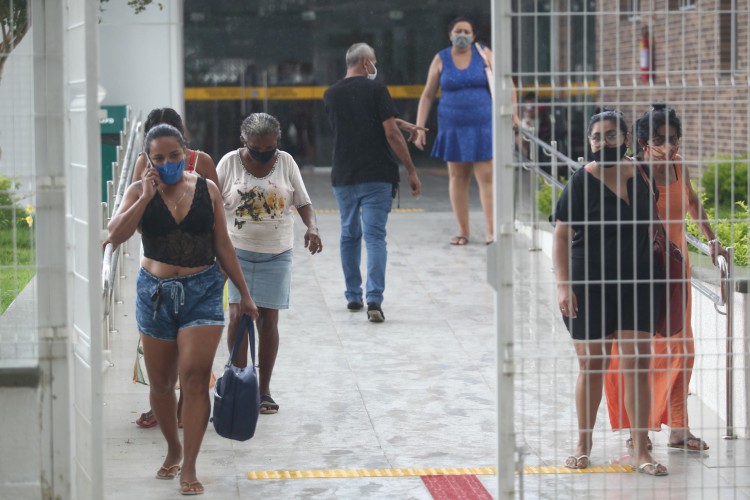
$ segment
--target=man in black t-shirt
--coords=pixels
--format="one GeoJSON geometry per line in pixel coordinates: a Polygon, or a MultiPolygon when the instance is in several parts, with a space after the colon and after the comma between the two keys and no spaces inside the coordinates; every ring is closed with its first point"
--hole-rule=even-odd
{"type": "Polygon", "coordinates": [[[386,87],[375,80],[377,74],[375,54],[373,48],[363,42],[351,45],[346,54],[347,73],[344,78],[330,86],[324,96],[325,109],[334,132],[332,183],[341,216],[341,231],[340,252],[346,287],[347,308],[354,313],[363,309],[362,277],[360,272],[361,242],[363,234],[367,250],[367,273],[366,296],[369,320],[375,322],[385,321],[381,306],[385,286],[386,250],[386,225],[392,202],[399,183],[398,159],[406,167],[412,196],[421,194],[421,185],[405,140],[400,130],[395,106],[386,87]]]}

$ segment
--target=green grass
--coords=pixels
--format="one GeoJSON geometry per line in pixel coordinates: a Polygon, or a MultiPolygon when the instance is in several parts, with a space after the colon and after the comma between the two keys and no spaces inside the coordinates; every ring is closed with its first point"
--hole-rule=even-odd
{"type": "Polygon", "coordinates": [[[35,274],[35,254],[33,228],[20,226],[15,231],[11,228],[5,229],[0,229],[0,314],[4,313],[7,308],[16,297],[24,288],[35,274]]]}

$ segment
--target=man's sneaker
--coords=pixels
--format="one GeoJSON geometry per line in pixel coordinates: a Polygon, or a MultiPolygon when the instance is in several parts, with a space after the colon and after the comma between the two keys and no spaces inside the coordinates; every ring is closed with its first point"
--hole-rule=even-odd
{"type": "Polygon", "coordinates": [[[385,318],[382,310],[380,304],[372,302],[368,302],[368,310],[367,312],[369,321],[378,323],[380,322],[384,322],[385,318]]]}
{"type": "Polygon", "coordinates": [[[364,304],[360,301],[352,301],[347,304],[347,309],[351,312],[358,312],[362,310],[364,306],[364,304]]]}

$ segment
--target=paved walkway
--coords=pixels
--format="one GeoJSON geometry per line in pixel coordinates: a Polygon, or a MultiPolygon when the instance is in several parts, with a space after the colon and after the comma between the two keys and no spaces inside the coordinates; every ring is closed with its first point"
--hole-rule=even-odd
{"type": "MultiPolygon", "coordinates": [[[[338,253],[338,216],[325,172],[305,173],[305,182],[320,213],[318,217],[325,250],[312,258],[301,249],[301,223],[294,258],[291,309],[280,314],[281,345],[272,385],[274,397],[281,407],[279,414],[261,417],[255,438],[241,444],[218,437],[209,424],[197,467],[209,499],[302,498],[339,499],[373,498],[378,499],[489,498],[497,493],[495,478],[484,471],[452,471],[468,473],[439,483],[419,477],[426,472],[402,469],[494,467],[496,438],[494,293],[486,283],[486,250],[481,212],[472,204],[472,243],[464,248],[447,245],[456,227],[447,200],[447,179],[438,171],[424,171],[425,195],[418,202],[406,194],[389,221],[387,283],[384,324],[367,323],[366,314],[347,312],[338,253]],[[248,479],[272,471],[322,471],[345,477],[293,479],[248,479]],[[365,477],[356,470],[389,470],[404,477],[365,477]]],[[[746,441],[724,442],[718,437],[718,419],[691,397],[693,426],[700,429],[701,419],[709,425],[704,436],[713,448],[704,458],[667,453],[663,433],[655,434],[656,458],[669,466],[672,474],[666,478],[653,478],[614,468],[611,473],[559,474],[560,470],[539,468],[560,465],[571,450],[576,430],[571,396],[576,371],[569,339],[552,308],[554,296],[550,260],[541,252],[529,252],[527,240],[519,234],[513,263],[516,279],[513,323],[518,361],[515,422],[527,467],[522,484],[524,498],[750,498],[750,454],[746,441]]],[[[111,336],[114,366],[105,373],[106,487],[107,499],[178,499],[178,482],[151,479],[164,458],[165,447],[159,429],[139,429],[133,422],[147,406],[147,388],[131,382],[136,342],[133,301],[137,243],[131,243],[131,257],[125,260],[124,301],[119,307],[118,332],[111,336]]],[[[592,458],[596,466],[627,461],[621,435],[610,433],[601,417],[592,458]]],[[[220,373],[228,355],[222,347],[217,356],[213,371],[220,373]]]]}

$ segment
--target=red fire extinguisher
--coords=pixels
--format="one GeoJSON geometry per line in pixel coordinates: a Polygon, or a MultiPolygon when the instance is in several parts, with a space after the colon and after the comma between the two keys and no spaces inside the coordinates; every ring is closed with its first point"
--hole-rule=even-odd
{"type": "Polygon", "coordinates": [[[651,77],[651,67],[650,69],[651,60],[649,34],[648,27],[644,26],[642,29],[640,44],[640,77],[641,81],[648,82],[651,77]]]}

